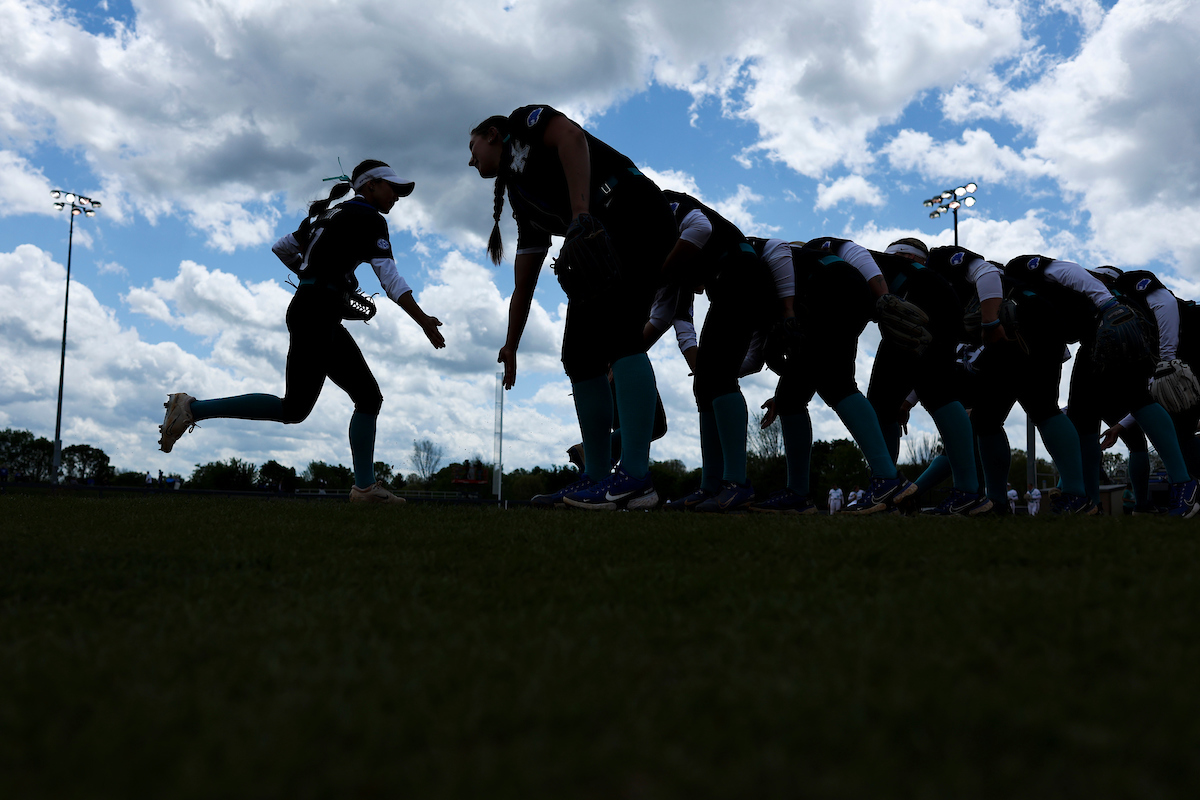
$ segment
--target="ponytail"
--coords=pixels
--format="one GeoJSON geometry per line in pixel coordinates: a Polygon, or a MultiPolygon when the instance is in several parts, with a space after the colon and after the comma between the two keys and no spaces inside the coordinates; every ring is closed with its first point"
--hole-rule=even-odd
{"type": "MultiPolygon", "coordinates": [[[[503,258],[503,245],[500,227],[500,219],[503,211],[506,185],[506,176],[511,160],[511,155],[506,148],[502,153],[500,167],[495,179],[494,190],[494,224],[489,238],[487,250],[490,259],[494,265],[499,265],[503,258]]],[[[495,128],[501,137],[507,142],[509,127],[509,118],[498,114],[485,120],[470,131],[472,136],[486,135],[490,129],[495,128]]]]}
{"type": "Polygon", "coordinates": [[[351,184],[347,182],[339,182],[332,187],[327,198],[310,202],[308,209],[308,215],[309,219],[322,215],[333,201],[339,199],[347,194],[351,188],[351,184]]]}

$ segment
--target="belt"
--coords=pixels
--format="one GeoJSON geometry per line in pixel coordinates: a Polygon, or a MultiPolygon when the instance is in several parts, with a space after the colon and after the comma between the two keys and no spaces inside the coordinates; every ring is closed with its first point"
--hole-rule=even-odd
{"type": "MultiPolygon", "coordinates": [[[[619,181],[622,173],[618,172],[608,178],[605,182],[600,185],[597,198],[607,203],[612,192],[615,188],[619,181]]],[[[628,167],[625,171],[633,176],[641,176],[644,174],[634,167],[628,167]]]]}
{"type": "Polygon", "coordinates": [[[299,286],[316,286],[316,287],[338,292],[345,291],[345,287],[340,287],[334,284],[314,278],[301,278],[299,282],[299,286]]]}

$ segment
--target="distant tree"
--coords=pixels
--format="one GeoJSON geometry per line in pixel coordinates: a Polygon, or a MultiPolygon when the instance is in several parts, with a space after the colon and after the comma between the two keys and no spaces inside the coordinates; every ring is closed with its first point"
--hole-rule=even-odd
{"type": "Polygon", "coordinates": [[[908,457],[907,463],[917,466],[922,470],[928,467],[937,456],[944,451],[940,436],[923,432],[918,434],[915,433],[905,440],[908,457]]]}
{"type": "Polygon", "coordinates": [[[145,486],[145,481],[144,472],[130,471],[120,471],[115,474],[111,481],[111,485],[123,487],[136,487],[140,488],[145,486]]]}
{"type": "Polygon", "coordinates": [[[228,462],[213,462],[203,465],[197,464],[188,483],[191,488],[200,489],[236,491],[249,491],[254,489],[257,483],[257,470],[254,464],[231,457],[228,462]]]}
{"type": "Polygon", "coordinates": [[[271,491],[279,491],[292,494],[300,484],[300,480],[293,467],[285,467],[272,459],[261,466],[258,471],[258,481],[271,491]]]}
{"type": "Polygon", "coordinates": [[[352,470],[341,465],[330,465],[320,461],[315,461],[310,463],[304,474],[306,488],[323,489],[330,491],[348,491],[354,486],[354,474],[352,470]]]}
{"type": "Polygon", "coordinates": [[[858,485],[864,487],[868,485],[870,474],[864,457],[856,444],[852,440],[839,439],[831,442],[815,441],[813,445],[811,467],[811,486],[810,497],[819,502],[823,501],[828,491],[834,483],[844,489],[858,485]]]}
{"type": "Polygon", "coordinates": [[[36,437],[27,430],[6,429],[0,432],[0,462],[8,465],[11,473],[20,474],[22,481],[45,482],[52,480],[53,443],[43,437],[36,437]]]}
{"type": "Polygon", "coordinates": [[[67,447],[62,450],[62,468],[65,477],[83,481],[92,480],[96,483],[106,483],[111,479],[113,472],[109,457],[104,451],[86,444],[78,444],[67,447]]]}
{"type": "Polygon", "coordinates": [[[749,425],[748,437],[749,453],[765,460],[781,456],[784,452],[783,446],[782,427],[778,417],[766,428],[762,427],[762,422],[765,417],[765,412],[759,411],[751,414],[749,425]]]}
{"type": "Polygon", "coordinates": [[[437,473],[445,454],[444,447],[427,438],[418,441],[414,439],[413,446],[413,451],[409,458],[410,464],[416,473],[418,482],[424,486],[430,485],[433,476],[437,473]]]}
{"type": "Polygon", "coordinates": [[[376,461],[373,466],[376,480],[391,486],[394,476],[394,470],[393,466],[381,461],[376,461]]]}

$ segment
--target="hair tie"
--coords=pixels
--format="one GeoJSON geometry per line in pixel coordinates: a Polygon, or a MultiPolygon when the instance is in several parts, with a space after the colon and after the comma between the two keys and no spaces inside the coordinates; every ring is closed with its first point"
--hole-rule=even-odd
{"type": "Polygon", "coordinates": [[[350,183],[352,179],[344,173],[344,168],[341,163],[339,156],[338,158],[339,169],[343,169],[343,174],[326,178],[323,178],[323,183],[332,180],[338,180],[350,183]]]}

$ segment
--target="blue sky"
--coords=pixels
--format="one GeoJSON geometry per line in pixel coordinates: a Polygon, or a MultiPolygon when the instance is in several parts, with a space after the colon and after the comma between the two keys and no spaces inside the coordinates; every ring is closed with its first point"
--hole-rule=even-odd
{"type": "MultiPolygon", "coordinates": [[[[304,203],[325,193],[321,179],[368,157],[382,158],[417,181],[417,190],[388,216],[399,265],[425,309],[447,323],[448,350],[434,354],[400,310],[388,307],[372,325],[352,328],[385,391],[377,456],[404,469],[413,438],[434,438],[451,458],[490,457],[495,364],[512,284],[511,264],[488,267],[483,251],[491,215],[491,187],[467,168],[467,131],[483,117],[535,101],[556,105],[646,168],[665,186],[695,192],[750,233],[799,238],[840,234],[877,248],[905,234],[949,244],[950,219],[929,220],[922,199],[972,179],[980,204],[960,216],[960,242],[998,261],[1026,252],[1157,270],[1184,297],[1200,296],[1199,90],[1193,85],[1200,14],[1186,2],[884,2],[875,0],[741,3],[625,2],[583,6],[567,2],[451,2],[438,6],[368,0],[288,8],[263,0],[50,3],[0,0],[0,25],[22,33],[0,58],[0,344],[6,369],[0,385],[0,424],[52,437],[68,220],[50,207],[50,188],[80,191],[106,203],[97,218],[76,220],[63,441],[103,447],[122,468],[189,472],[193,464],[232,457],[302,466],[311,460],[348,463],[348,401],[329,386],[310,419],[297,427],[213,420],[163,456],[155,448],[163,398],[173,390],[208,397],[251,391],[282,392],[288,273],[270,253],[270,244],[296,224],[304,203]]],[[[520,357],[518,385],[506,398],[505,462],[509,467],[559,463],[578,433],[557,354],[565,297],[545,279],[520,357]]],[[[686,369],[668,336],[652,353],[672,428],[653,455],[698,464],[695,415],[686,369]]],[[[761,374],[742,382],[753,408],[770,395],[774,381],[761,374]]],[[[835,417],[814,400],[816,436],[845,435],[835,417]]],[[[860,348],[858,379],[865,389],[877,333],[867,332],[860,348]]],[[[1024,442],[1023,420],[1009,420],[1012,440],[1024,442]]],[[[927,416],[915,416],[914,433],[932,431],[927,416]]]]}

